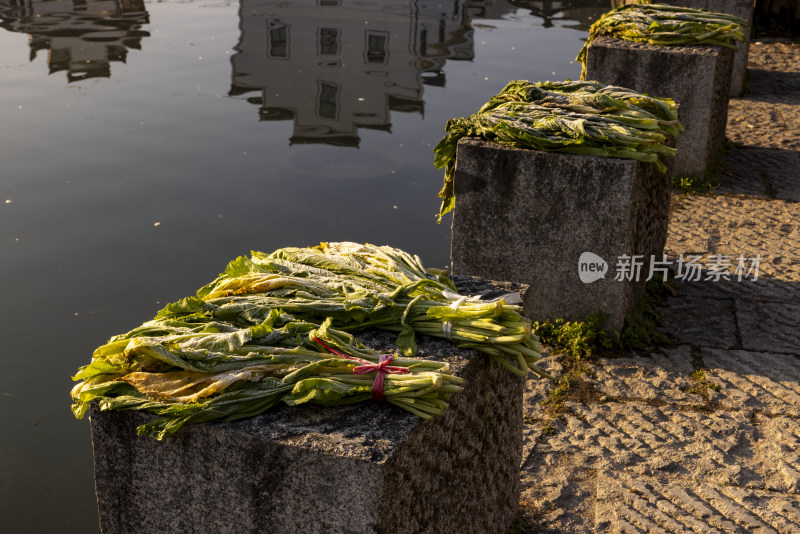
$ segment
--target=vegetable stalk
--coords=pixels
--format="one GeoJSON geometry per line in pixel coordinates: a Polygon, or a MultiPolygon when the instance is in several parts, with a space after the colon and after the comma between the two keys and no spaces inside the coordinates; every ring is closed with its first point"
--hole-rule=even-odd
{"type": "Polygon", "coordinates": [[[720,46],[735,49],[735,41],[746,41],[747,21],[726,13],[711,12],[707,10],[661,4],[640,3],[624,5],[605,14],[590,27],[589,37],[575,59],[582,64],[581,80],[586,78],[586,57],[590,43],[599,36],[608,36],[630,41],[666,46],[705,45],[720,46]]]}
{"type": "Polygon", "coordinates": [[[567,153],[631,159],[653,163],[661,173],[667,170],[660,157],[674,157],[675,149],[665,145],[666,139],[675,137],[684,130],[678,120],[675,102],[667,98],[653,98],[624,88],[587,81],[546,82],[512,81],[497,95],[491,99],[475,114],[469,117],[451,119],[446,126],[447,135],[436,145],[434,165],[445,170],[444,186],[438,195],[442,200],[438,221],[455,206],[454,183],[456,153],[458,141],[464,137],[478,137],[512,147],[567,153]]]}
{"type": "Polygon", "coordinates": [[[159,416],[138,429],[140,434],[162,439],[190,423],[233,420],[256,415],[280,403],[292,406],[301,404],[344,405],[378,398],[427,419],[446,409],[449,395],[460,390],[464,380],[451,374],[447,363],[416,358],[415,333],[449,338],[459,347],[473,348],[490,355],[515,374],[545,373],[534,365],[541,349],[518,305],[510,303],[512,295],[489,302],[456,294],[452,281],[441,273],[429,274],[418,258],[393,248],[351,243],[324,243],[317,247],[281,249],[270,254],[257,253],[231,261],[224,273],[190,297],[167,305],[155,318],[95,349],[91,361],[72,378],[81,382],[72,389],[73,413],[80,419],[94,400],[101,410],[146,410],[159,416]],[[398,332],[400,354],[382,355],[360,343],[351,332],[372,327],[398,332]]]}

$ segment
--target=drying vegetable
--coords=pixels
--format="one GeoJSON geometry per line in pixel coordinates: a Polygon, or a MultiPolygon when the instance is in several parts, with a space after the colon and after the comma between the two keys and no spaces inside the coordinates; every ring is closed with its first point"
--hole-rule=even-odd
{"type": "Polygon", "coordinates": [[[586,69],[586,56],[589,45],[597,36],[608,36],[630,41],[659,45],[713,45],[736,49],[734,42],[746,40],[747,21],[725,13],[711,12],[707,10],[658,4],[628,4],[615,9],[605,14],[591,26],[589,37],[576,58],[583,66],[581,78],[585,79],[586,69]]]}
{"type": "Polygon", "coordinates": [[[269,254],[254,251],[250,257],[236,258],[216,280],[198,291],[197,299],[184,302],[188,309],[175,309],[178,315],[202,309],[220,319],[244,326],[257,325],[270,309],[279,309],[310,321],[332,318],[334,327],[351,331],[370,327],[400,332],[396,343],[404,355],[411,356],[416,352],[415,333],[447,338],[463,348],[472,348],[494,356],[511,355],[517,363],[517,368],[501,357],[498,362],[522,377],[530,370],[545,375],[535,364],[541,347],[530,331],[530,321],[522,317],[518,293],[490,302],[459,295],[451,280],[440,271],[430,273],[423,267],[419,258],[394,248],[344,242],[326,243],[310,248],[284,248],[269,254]]]}
{"type": "Polygon", "coordinates": [[[80,369],[73,379],[83,381],[72,390],[73,412],[81,419],[92,401],[96,400],[101,410],[145,410],[161,416],[137,429],[140,434],[162,439],[189,423],[235,420],[259,414],[280,402],[289,405],[308,403],[337,406],[373,399],[387,401],[426,419],[446,409],[449,393],[460,391],[463,380],[450,374],[447,363],[379,354],[357,342],[350,334],[330,328],[330,319],[319,325],[298,320],[291,316],[274,311],[264,323],[249,329],[226,329],[216,333],[219,323],[212,321],[196,321],[193,327],[180,326],[157,320],[149,323],[149,328],[162,328],[162,335],[136,337],[130,333],[116,338],[95,350],[92,363],[80,369]]]}
{"type": "Polygon", "coordinates": [[[667,138],[673,138],[683,131],[677,117],[676,105],[671,99],[649,97],[621,87],[609,86],[593,81],[540,82],[512,81],[475,114],[465,118],[450,119],[446,127],[447,135],[435,146],[435,166],[445,170],[444,185],[438,196],[443,199],[438,220],[453,208],[455,203],[454,190],[455,157],[458,141],[463,137],[477,137],[514,147],[557,152],[632,159],[653,163],[663,173],[667,169],[658,156],[672,157],[676,150],[663,144],[667,138]]]}
{"type": "Polygon", "coordinates": [[[427,419],[446,408],[449,395],[460,390],[461,379],[450,374],[447,363],[378,353],[360,344],[348,330],[375,327],[401,332],[398,342],[406,355],[415,354],[415,332],[449,338],[461,347],[481,349],[515,374],[526,374],[530,368],[544,375],[535,365],[540,348],[530,329],[530,322],[519,315],[519,305],[505,303],[509,296],[489,303],[456,294],[452,282],[442,273],[428,274],[418,259],[396,249],[349,243],[326,243],[312,249],[288,248],[269,254],[257,253],[232,261],[224,273],[193,296],[165,306],[154,319],[96,349],[90,362],[72,378],[81,382],[72,389],[73,412],[80,419],[94,400],[102,410],[145,410],[160,416],[139,428],[140,434],[162,439],[189,423],[233,420],[259,414],[279,403],[338,405],[381,399],[427,419]]]}

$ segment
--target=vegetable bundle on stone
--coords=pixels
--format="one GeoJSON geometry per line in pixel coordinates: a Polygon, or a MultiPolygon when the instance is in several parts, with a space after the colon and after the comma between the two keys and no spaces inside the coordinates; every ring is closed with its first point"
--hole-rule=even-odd
{"type": "Polygon", "coordinates": [[[480,350],[517,375],[526,375],[530,369],[547,376],[535,366],[540,347],[518,305],[508,302],[514,295],[488,302],[456,294],[453,283],[442,272],[428,274],[417,257],[393,248],[349,243],[324,243],[316,248],[283,248],[271,254],[257,253],[231,261],[224,273],[193,296],[166,306],[156,318],[125,334],[114,337],[94,352],[91,363],[81,368],[73,379],[82,381],[72,389],[74,414],[82,418],[93,400],[104,410],[146,410],[160,416],[139,428],[139,433],[161,439],[189,423],[232,420],[256,415],[279,403],[337,405],[373,400],[384,400],[426,419],[446,409],[449,395],[460,390],[461,378],[451,375],[447,363],[416,358],[415,333],[448,338],[460,347],[480,350]],[[397,343],[402,354],[381,354],[362,345],[350,332],[371,327],[400,332],[397,343]]]}
{"type": "Polygon", "coordinates": [[[735,41],[746,41],[747,21],[726,13],[710,12],[709,10],[650,3],[624,5],[605,14],[591,26],[589,36],[576,58],[583,66],[581,78],[585,78],[586,70],[586,57],[588,49],[594,39],[599,36],[607,36],[630,41],[659,45],[705,45],[720,46],[735,49],[735,41]]]}
{"type": "Polygon", "coordinates": [[[415,333],[447,338],[461,347],[472,348],[492,355],[511,354],[520,365],[514,368],[502,357],[501,363],[517,374],[525,375],[530,370],[542,373],[535,365],[540,349],[537,339],[530,333],[530,321],[522,317],[519,295],[513,294],[491,302],[459,295],[452,281],[441,271],[428,272],[417,257],[393,248],[344,242],[323,244],[310,248],[284,248],[269,254],[254,251],[251,256],[237,258],[215,281],[198,291],[196,304],[214,308],[215,316],[243,325],[258,324],[266,310],[277,308],[311,321],[318,321],[331,317],[335,328],[354,331],[370,327],[399,332],[397,344],[404,355],[411,356],[416,352],[415,333]]]}
{"type": "Polygon", "coordinates": [[[675,137],[684,130],[678,120],[676,103],[670,99],[649,97],[621,87],[609,86],[593,81],[540,82],[512,81],[471,117],[450,119],[446,126],[447,135],[435,146],[435,166],[445,170],[444,185],[438,196],[443,199],[439,215],[439,223],[444,214],[452,210],[455,204],[454,181],[457,144],[462,137],[478,137],[508,146],[556,152],[633,159],[652,163],[663,173],[667,169],[659,157],[673,157],[676,150],[664,144],[667,139],[675,137]]]}

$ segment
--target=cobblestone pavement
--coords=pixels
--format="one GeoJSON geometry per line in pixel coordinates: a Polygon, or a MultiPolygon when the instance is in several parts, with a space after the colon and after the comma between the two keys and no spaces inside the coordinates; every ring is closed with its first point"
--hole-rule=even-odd
{"type": "MultiPolygon", "coordinates": [[[[800,533],[800,135],[800,45],[754,42],[750,47],[748,93],[730,102],[727,136],[734,146],[725,155],[720,186],[707,195],[674,195],[666,253],[673,259],[694,255],[752,259],[760,254],[758,281],[751,278],[677,283],[677,295],[658,306],[665,330],[676,342],[650,355],[598,359],[592,363],[578,390],[565,402],[566,412],[554,422],[545,417],[541,402],[551,393],[549,381],[531,379],[526,396],[526,427],[520,510],[525,532],[546,533],[579,532],[647,532],[800,533]]],[[[543,358],[543,365],[557,375],[562,372],[557,354],[543,358]]]]}

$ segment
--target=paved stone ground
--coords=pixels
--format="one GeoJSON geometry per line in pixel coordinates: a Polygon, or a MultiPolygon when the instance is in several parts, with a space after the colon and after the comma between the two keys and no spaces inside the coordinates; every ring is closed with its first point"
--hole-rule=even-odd
{"type": "MultiPolygon", "coordinates": [[[[748,261],[760,254],[758,280],[745,272],[742,278],[690,281],[677,283],[677,294],[658,307],[666,330],[676,343],[651,355],[598,359],[591,367],[578,391],[566,403],[566,414],[549,423],[541,405],[551,387],[547,381],[530,379],[526,395],[526,428],[520,509],[526,533],[597,532],[649,532],[800,533],[800,134],[800,45],[756,41],[750,46],[748,94],[730,102],[727,136],[735,145],[725,155],[720,187],[705,195],[674,195],[666,253],[674,260],[699,255],[706,266],[712,254],[729,258],[735,268],[739,256],[748,261]]],[[[545,357],[542,364],[557,376],[562,370],[557,354],[545,357]]]]}

